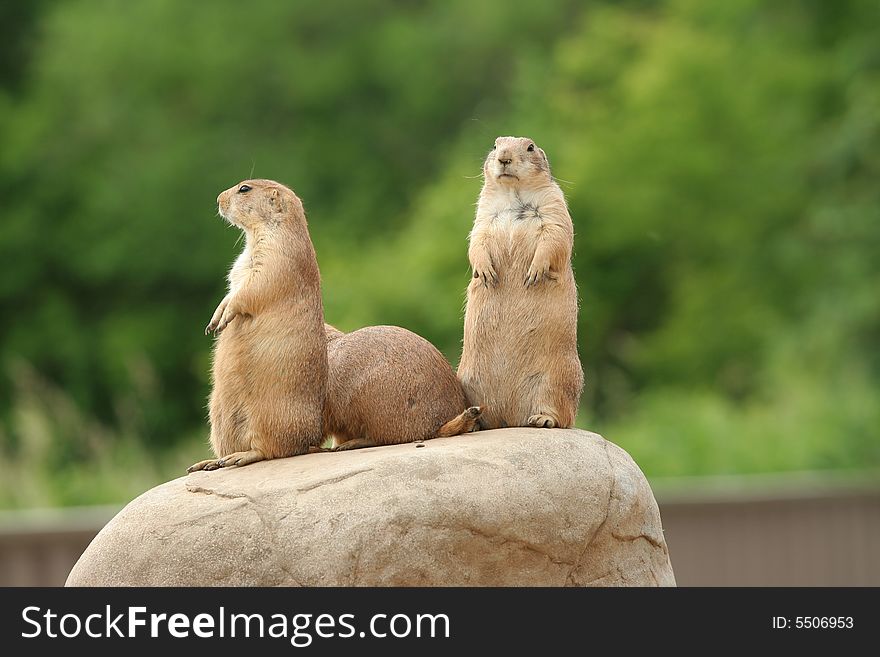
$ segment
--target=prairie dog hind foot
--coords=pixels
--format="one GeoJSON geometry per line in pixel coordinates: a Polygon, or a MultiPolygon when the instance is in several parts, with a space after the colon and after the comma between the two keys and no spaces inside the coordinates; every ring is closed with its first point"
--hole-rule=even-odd
{"type": "Polygon", "coordinates": [[[236,452],[217,459],[209,459],[198,462],[186,469],[189,474],[200,470],[210,471],[226,467],[237,466],[242,466],[258,462],[267,459],[263,452],[257,449],[250,449],[252,450],[236,452]]]}
{"type": "Polygon", "coordinates": [[[478,406],[471,406],[454,418],[440,427],[437,434],[438,437],[449,437],[474,431],[477,426],[478,421],[482,414],[482,409],[478,406]]]}
{"type": "Polygon", "coordinates": [[[378,446],[377,443],[372,440],[365,438],[355,438],[337,445],[330,450],[334,452],[342,451],[365,448],[374,447],[378,446]]]}
{"type": "Polygon", "coordinates": [[[538,413],[530,416],[527,421],[528,426],[540,428],[554,428],[558,426],[558,422],[550,415],[538,413]]]}

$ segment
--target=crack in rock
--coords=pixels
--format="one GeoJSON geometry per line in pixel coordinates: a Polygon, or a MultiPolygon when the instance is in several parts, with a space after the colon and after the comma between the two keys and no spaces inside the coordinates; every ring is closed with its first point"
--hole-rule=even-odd
{"type": "Polygon", "coordinates": [[[187,484],[186,485],[188,492],[199,494],[212,495],[229,500],[243,499],[250,505],[264,529],[262,536],[266,538],[275,565],[297,586],[302,586],[301,582],[296,578],[284,561],[283,556],[284,552],[277,543],[277,530],[280,520],[276,518],[272,510],[246,493],[224,493],[195,484],[187,484]]]}
{"type": "Polygon", "coordinates": [[[581,586],[584,587],[590,586],[601,580],[605,579],[613,575],[613,571],[609,571],[600,575],[585,582],[581,583],[581,586]]]}
{"type": "Polygon", "coordinates": [[[610,515],[612,500],[616,497],[614,493],[617,485],[614,465],[608,452],[608,443],[604,438],[602,443],[606,458],[608,463],[611,480],[604,518],[593,533],[578,558],[573,565],[563,582],[563,586],[568,586],[574,584],[573,576],[575,572],[580,565],[584,557],[605,528],[610,515]]]}
{"type": "Polygon", "coordinates": [[[374,468],[364,468],[336,477],[319,481],[314,483],[297,489],[298,492],[307,492],[323,486],[337,483],[360,474],[372,471],[374,468]]]}
{"type": "Polygon", "coordinates": [[[354,552],[354,563],[351,569],[349,582],[349,586],[356,586],[359,582],[359,573],[361,557],[361,549],[362,547],[359,543],[354,552]]]}
{"type": "Polygon", "coordinates": [[[647,535],[643,534],[632,536],[619,534],[612,532],[611,536],[615,539],[626,542],[633,542],[640,539],[643,539],[653,546],[666,552],[666,548],[665,544],[647,535]]]}
{"type": "Polygon", "coordinates": [[[473,527],[467,526],[431,525],[433,527],[441,527],[447,529],[461,529],[488,540],[501,546],[511,543],[520,546],[526,550],[537,554],[545,558],[554,564],[558,565],[571,566],[571,562],[560,560],[550,553],[542,549],[538,546],[523,539],[497,534],[493,534],[473,527]]]}
{"type": "Polygon", "coordinates": [[[194,484],[187,483],[186,486],[188,492],[199,494],[212,495],[225,499],[245,499],[255,504],[256,503],[253,498],[244,493],[236,494],[223,493],[216,490],[207,488],[194,484]]]}

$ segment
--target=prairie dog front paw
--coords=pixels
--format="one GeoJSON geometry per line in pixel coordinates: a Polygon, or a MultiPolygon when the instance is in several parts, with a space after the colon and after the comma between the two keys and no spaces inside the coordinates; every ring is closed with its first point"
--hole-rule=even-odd
{"type": "Polygon", "coordinates": [[[205,328],[205,336],[212,332],[216,333],[221,320],[221,318],[229,303],[230,298],[228,294],[218,305],[213,314],[211,319],[205,328]]]}
{"type": "Polygon", "coordinates": [[[523,283],[526,287],[530,287],[542,282],[545,278],[554,279],[555,275],[551,271],[549,258],[543,258],[536,255],[533,259],[524,279],[523,283]]]}
{"type": "Polygon", "coordinates": [[[205,330],[206,335],[213,332],[215,336],[222,332],[231,321],[240,313],[234,307],[231,296],[227,295],[219,304],[205,330]]]}
{"type": "Polygon", "coordinates": [[[497,286],[499,279],[496,271],[491,262],[491,260],[488,255],[472,262],[473,278],[480,279],[485,287],[490,287],[490,284],[497,286]]]}

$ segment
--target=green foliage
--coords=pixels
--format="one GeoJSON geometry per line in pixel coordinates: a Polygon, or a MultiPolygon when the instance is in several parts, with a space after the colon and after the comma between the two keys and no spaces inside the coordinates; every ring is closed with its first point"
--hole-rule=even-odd
{"type": "Polygon", "coordinates": [[[463,292],[468,279],[466,244],[484,153],[499,134],[527,134],[543,145],[569,201],[576,230],[574,264],[581,294],[581,353],[587,376],[580,426],[599,429],[631,451],[648,475],[855,467],[880,464],[880,294],[880,41],[880,6],[867,0],[704,3],[686,0],[579,3],[563,0],[534,3],[433,1],[408,5],[385,0],[327,2],[182,3],[156,0],[136,3],[42,2],[10,14],[18,28],[0,52],[0,192],[2,199],[0,322],[0,506],[118,500],[180,470],[202,450],[210,342],[200,332],[220,297],[238,236],[213,215],[216,193],[252,174],[286,181],[304,198],[322,271],[327,319],[345,329],[376,323],[402,324],[434,341],[454,364],[460,349],[463,292]]]}
{"type": "MultiPolygon", "coordinates": [[[[116,421],[112,427],[99,422],[84,412],[67,393],[48,381],[26,364],[19,362],[12,369],[15,383],[12,410],[6,424],[13,434],[23,438],[16,450],[0,461],[0,508],[13,507],[99,504],[126,501],[162,481],[182,475],[187,465],[204,458],[206,443],[201,433],[179,434],[173,447],[157,450],[143,440],[150,435],[142,409],[155,391],[149,365],[141,362],[134,378],[138,384],[137,389],[115,399],[116,421]]],[[[7,437],[0,433],[0,442],[7,437]]]]}

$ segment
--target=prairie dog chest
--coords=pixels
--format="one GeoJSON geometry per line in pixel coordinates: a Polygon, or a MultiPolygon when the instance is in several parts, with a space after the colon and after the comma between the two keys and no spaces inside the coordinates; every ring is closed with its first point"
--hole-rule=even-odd
{"type": "Polygon", "coordinates": [[[535,194],[521,193],[509,193],[507,194],[494,194],[485,198],[481,199],[479,209],[480,221],[484,223],[484,227],[495,233],[526,233],[539,230],[543,222],[541,197],[535,194]]]}
{"type": "Polygon", "coordinates": [[[489,242],[510,254],[518,246],[526,246],[533,243],[539,235],[544,222],[541,199],[535,195],[510,193],[512,194],[495,195],[482,199],[479,205],[478,218],[479,230],[483,231],[489,242]]]}
{"type": "Polygon", "coordinates": [[[236,259],[228,274],[229,292],[234,293],[241,287],[252,267],[252,259],[250,246],[246,245],[241,254],[236,259]]]}

